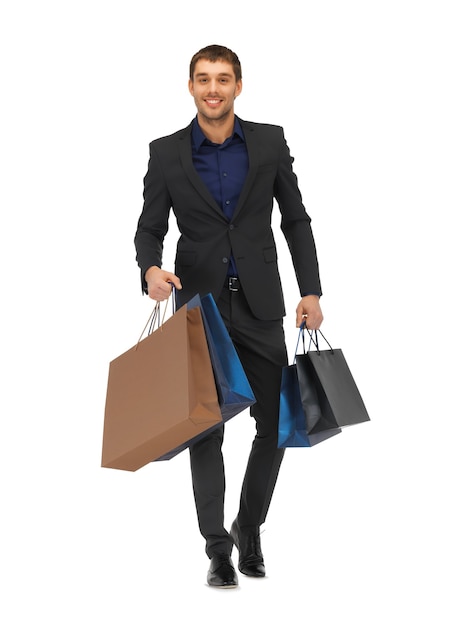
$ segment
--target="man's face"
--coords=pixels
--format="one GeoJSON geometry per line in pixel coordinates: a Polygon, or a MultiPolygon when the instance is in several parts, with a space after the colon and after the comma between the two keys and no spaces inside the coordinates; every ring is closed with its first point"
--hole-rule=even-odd
{"type": "Polygon", "coordinates": [[[200,115],[209,121],[220,120],[233,116],[234,99],[240,94],[242,87],[242,81],[237,81],[231,64],[220,60],[213,62],[202,59],[195,64],[193,80],[189,79],[189,88],[190,92],[194,98],[195,104],[200,115]]]}

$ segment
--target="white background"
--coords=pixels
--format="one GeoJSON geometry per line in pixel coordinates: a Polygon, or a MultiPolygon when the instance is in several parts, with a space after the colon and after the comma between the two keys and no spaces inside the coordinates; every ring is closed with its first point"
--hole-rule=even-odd
{"type": "MultiPolygon", "coordinates": [[[[232,624],[251,617],[261,624],[288,621],[310,625],[450,624],[450,473],[450,319],[451,99],[450,95],[451,25],[446,1],[302,1],[209,3],[81,0],[77,1],[3,1],[0,12],[1,95],[1,404],[1,622],[10,626],[39,623],[141,626],[156,623],[232,624]],[[212,42],[234,48],[242,61],[244,87],[235,109],[242,118],[283,125],[317,243],[323,286],[324,333],[346,356],[373,420],[312,449],[288,449],[262,539],[268,574],[265,580],[240,579],[240,589],[228,592],[206,588],[208,562],[197,527],[187,455],[131,473],[99,468],[108,362],[135,343],[153,303],[141,295],[133,238],[142,203],[142,182],[147,166],[149,141],[187,125],[196,112],[186,86],[189,60],[196,50],[212,42]]],[[[242,475],[253,433],[253,422],[245,412],[228,423],[225,450],[227,473],[226,525],[235,517],[242,475]]],[[[295,348],[294,311],[298,297],[284,241],[278,236],[287,307],[287,343],[290,356],[295,348]]],[[[176,235],[173,230],[164,251],[170,268],[176,235]]]]}

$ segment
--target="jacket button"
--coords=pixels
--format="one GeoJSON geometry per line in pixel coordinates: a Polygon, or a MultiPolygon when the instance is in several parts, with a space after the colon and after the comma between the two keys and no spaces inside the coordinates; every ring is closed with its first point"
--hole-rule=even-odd
{"type": "Polygon", "coordinates": [[[226,257],[225,256],[222,260],[222,262],[226,264],[227,263],[229,262],[229,259],[226,257]]]}
{"type": "Polygon", "coordinates": [[[232,230],[236,227],[232,224],[229,225],[229,230],[232,230]]]}

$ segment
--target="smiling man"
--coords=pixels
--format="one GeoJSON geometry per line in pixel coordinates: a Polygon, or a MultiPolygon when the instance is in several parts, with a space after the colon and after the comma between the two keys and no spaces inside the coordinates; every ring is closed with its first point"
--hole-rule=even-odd
{"type": "MultiPolygon", "coordinates": [[[[188,86],[198,113],[187,128],[151,142],[148,170],[144,180],[144,205],[134,237],[143,291],[158,302],[169,297],[172,283],[177,287],[177,305],[181,306],[195,295],[212,293],[238,353],[256,398],[250,412],[255,420],[256,431],[243,481],[237,515],[228,532],[224,523],[225,476],[222,452],[223,425],[190,448],[191,471],[199,525],[210,561],[207,577],[208,585],[224,588],[237,587],[238,579],[231,557],[233,546],[238,548],[238,570],[246,576],[261,577],[266,575],[259,530],[266,518],[284,452],[277,447],[281,372],[287,361],[283,322],[285,309],[271,219],[275,199],[281,214],[281,226],[290,250],[301,298],[296,310],[296,326],[305,320],[308,328],[319,329],[323,319],[319,302],[321,289],[315,245],[309,217],[304,208],[282,127],[245,121],[235,115],[234,104],[242,89],[241,65],[237,55],[226,47],[212,44],[196,53],[190,63],[188,86]],[[176,217],[180,235],[176,251],[174,272],[161,268],[162,252],[171,208],[176,217]]],[[[181,579],[190,571],[184,563],[176,564],[175,576],[181,579]]]]}
{"type": "Polygon", "coordinates": [[[195,105],[198,111],[198,122],[207,138],[213,142],[221,144],[231,135],[234,123],[234,100],[241,93],[242,87],[241,74],[235,75],[233,66],[225,60],[219,60],[213,63],[206,59],[201,58],[196,62],[190,75],[189,89],[194,99],[195,105]]]}

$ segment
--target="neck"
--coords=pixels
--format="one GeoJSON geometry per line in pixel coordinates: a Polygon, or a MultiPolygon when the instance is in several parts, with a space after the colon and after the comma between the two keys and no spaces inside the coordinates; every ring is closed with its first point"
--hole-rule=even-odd
{"type": "Polygon", "coordinates": [[[207,139],[214,143],[221,144],[232,135],[234,126],[234,114],[222,119],[214,120],[210,119],[199,114],[197,116],[199,125],[207,139]]]}

